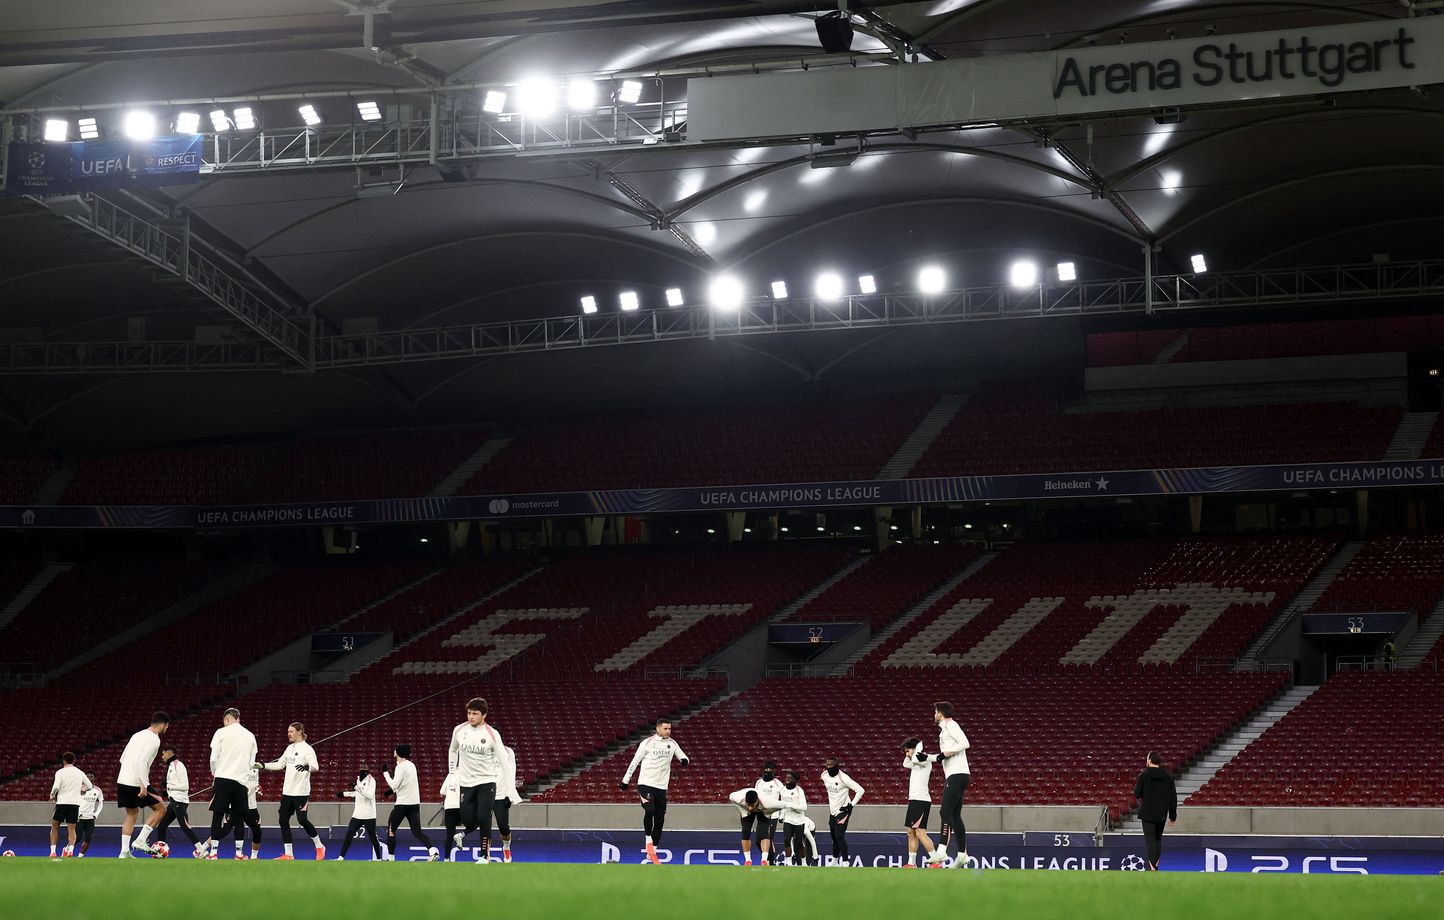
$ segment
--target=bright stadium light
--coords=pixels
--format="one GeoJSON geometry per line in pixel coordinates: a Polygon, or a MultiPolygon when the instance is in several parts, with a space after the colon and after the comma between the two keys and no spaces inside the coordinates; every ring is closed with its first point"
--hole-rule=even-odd
{"type": "Polygon", "coordinates": [[[623,82],[617,93],[617,97],[618,101],[624,104],[636,104],[640,99],[643,89],[643,84],[638,81],[629,80],[623,82]]]}
{"type": "Polygon", "coordinates": [[[939,294],[946,289],[947,283],[946,274],[940,266],[926,266],[919,271],[917,278],[917,287],[921,293],[929,295],[939,294]]]}
{"type": "Polygon", "coordinates": [[[634,291],[625,291],[620,294],[619,300],[621,310],[629,312],[639,310],[639,301],[638,294],[634,291]]]}
{"type": "Polygon", "coordinates": [[[175,129],[178,134],[194,134],[198,132],[201,118],[200,114],[196,112],[182,112],[177,115],[175,123],[175,129]]]}
{"type": "Polygon", "coordinates": [[[92,117],[87,117],[78,119],[77,126],[78,132],[81,139],[86,140],[95,139],[99,137],[98,125],[96,119],[92,117]]]}
{"type": "Polygon", "coordinates": [[[317,112],[314,105],[308,103],[298,107],[298,111],[307,126],[313,126],[317,125],[322,121],[321,117],[317,112]]]}
{"type": "Polygon", "coordinates": [[[123,132],[126,137],[133,140],[147,140],[153,138],[156,132],[156,120],[153,113],[143,110],[132,110],[125,113],[123,120],[123,132]]]}
{"type": "Polygon", "coordinates": [[[254,112],[252,108],[248,106],[242,106],[234,109],[232,114],[236,129],[244,131],[256,129],[257,124],[254,112]]]}
{"type": "Polygon", "coordinates": [[[709,301],[715,309],[730,311],[739,309],[745,299],[745,290],[739,278],[729,274],[725,274],[716,277],[712,282],[709,288],[709,301]]]}
{"type": "Polygon", "coordinates": [[[819,299],[826,302],[835,302],[843,298],[844,290],[844,284],[840,275],[834,272],[825,272],[817,276],[814,286],[814,295],[819,299]]]}
{"type": "Polygon", "coordinates": [[[1204,254],[1194,254],[1191,258],[1192,267],[1194,272],[1199,274],[1208,272],[1207,262],[1204,254]]]}
{"type": "Polygon", "coordinates": [[[44,139],[48,142],[62,142],[68,139],[69,125],[67,121],[62,119],[46,119],[44,127],[44,139]]]}
{"type": "Polygon", "coordinates": [[[596,297],[588,295],[581,298],[581,308],[584,314],[594,314],[598,312],[596,297]]]}
{"type": "Polygon", "coordinates": [[[224,132],[228,130],[231,124],[229,117],[223,109],[214,109],[208,115],[214,131],[218,133],[224,132]]]}
{"type": "Polygon", "coordinates": [[[596,87],[594,81],[587,79],[574,79],[569,82],[567,92],[567,100],[568,108],[574,111],[587,111],[595,108],[596,100],[596,87]]]}
{"type": "Polygon", "coordinates": [[[1012,264],[1009,275],[1011,286],[1015,288],[1029,288],[1035,286],[1038,282],[1038,265],[1034,262],[1026,260],[1020,260],[1012,264]]]}
{"type": "Polygon", "coordinates": [[[358,116],[364,121],[372,122],[381,120],[383,116],[378,103],[372,100],[364,100],[357,103],[358,116]]]}
{"type": "Polygon", "coordinates": [[[1056,267],[1059,282],[1074,282],[1077,278],[1076,265],[1072,262],[1059,262],[1056,267]]]}
{"type": "Polygon", "coordinates": [[[485,112],[492,114],[498,114],[503,112],[507,98],[507,93],[495,90],[491,90],[486,93],[482,107],[485,112]]]}
{"type": "Polygon", "coordinates": [[[672,288],[666,290],[666,301],[669,307],[679,307],[683,305],[684,301],[683,291],[679,288],[672,288]]]}
{"type": "Polygon", "coordinates": [[[523,115],[533,119],[538,119],[551,116],[556,111],[558,100],[558,88],[554,82],[546,78],[529,78],[521,83],[518,88],[518,105],[523,115]]]}
{"type": "Polygon", "coordinates": [[[772,295],[775,300],[785,300],[788,296],[788,289],[785,281],[779,280],[771,283],[771,291],[772,295]]]}
{"type": "Polygon", "coordinates": [[[876,282],[874,276],[870,275],[865,275],[859,276],[858,281],[859,291],[863,294],[874,294],[877,290],[876,282]]]}

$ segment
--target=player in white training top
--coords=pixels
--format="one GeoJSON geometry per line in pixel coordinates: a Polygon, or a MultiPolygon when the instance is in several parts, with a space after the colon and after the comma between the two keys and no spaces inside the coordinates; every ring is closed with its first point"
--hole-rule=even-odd
{"type": "Polygon", "coordinates": [[[210,834],[207,841],[208,859],[215,859],[227,815],[239,841],[248,822],[248,803],[253,800],[248,789],[248,780],[257,770],[257,744],[254,734],[240,724],[240,711],[232,706],[223,713],[223,725],[213,735],[210,747],[210,765],[213,781],[210,809],[212,813],[210,834]]]}
{"type": "Polygon", "coordinates": [[[493,814],[502,843],[502,862],[507,863],[512,862],[512,836],[509,816],[512,805],[520,803],[521,797],[516,785],[516,763],[514,750],[510,747],[503,747],[503,754],[505,760],[501,779],[498,783],[493,809],[493,814]]]}
{"type": "Polygon", "coordinates": [[[396,832],[404,820],[408,823],[413,834],[428,850],[430,861],[439,861],[441,857],[439,850],[432,845],[422,826],[420,814],[420,804],[419,781],[414,763],[410,759],[411,748],[409,744],[401,743],[394,747],[395,773],[384,772],[383,777],[395,795],[395,803],[388,818],[387,859],[394,860],[396,851],[396,832]]]}
{"type": "Polygon", "coordinates": [[[849,853],[846,837],[847,826],[854,807],[864,795],[864,788],[841,769],[839,759],[834,756],[827,758],[821,778],[828,796],[829,814],[829,827],[832,843],[832,858],[835,865],[848,865],[849,853]]]}
{"type": "Polygon", "coordinates": [[[294,860],[291,820],[294,816],[311,841],[318,861],[325,859],[325,847],[307,813],[310,794],[312,773],[319,770],[319,763],[314,750],[306,741],[306,733],[303,723],[293,722],[287,727],[288,746],[279,759],[257,766],[269,771],[285,771],[279,810],[279,822],[284,851],[276,860],[294,860]]]}
{"type": "Polygon", "coordinates": [[[619,785],[622,790],[628,789],[634,771],[638,776],[637,790],[644,813],[643,824],[648,859],[655,864],[659,864],[656,848],[661,842],[667,805],[667,788],[670,780],[671,764],[674,756],[683,767],[689,763],[687,756],[671,737],[671,722],[666,719],[658,719],[654,734],[641,742],[619,785]]]}
{"type": "Polygon", "coordinates": [[[192,844],[195,858],[203,858],[206,853],[188,819],[189,793],[189,781],[187,768],[178,756],[178,750],[174,744],[166,743],[161,748],[162,761],[166,765],[165,789],[168,802],[164,816],[157,826],[156,835],[159,842],[165,842],[167,828],[173,823],[177,823],[192,844]]]}
{"type": "Polygon", "coordinates": [[[464,828],[453,837],[453,847],[463,849],[465,835],[479,828],[481,841],[481,858],[475,860],[479,866],[489,864],[489,844],[492,818],[497,790],[505,765],[504,744],[500,733],[487,723],[489,708],[485,698],[470,699],[466,705],[466,721],[453,729],[448,756],[448,771],[455,775],[461,791],[460,819],[464,828]]]}
{"type": "Polygon", "coordinates": [[[954,707],[950,702],[942,701],[935,704],[934,716],[939,728],[939,753],[933,756],[933,760],[944,765],[945,784],[941,805],[941,817],[942,831],[940,849],[953,851],[952,865],[955,869],[978,865],[967,853],[966,832],[961,812],[965,792],[970,780],[967,752],[970,745],[964,731],[953,718],[954,707]]]}
{"type": "MultiPolygon", "coordinates": [[[[744,865],[752,866],[750,849],[754,826],[775,825],[777,815],[782,809],[780,801],[775,797],[767,794],[756,788],[737,790],[729,796],[729,801],[739,808],[741,819],[741,847],[744,858],[744,865]]],[[[761,865],[768,865],[770,838],[763,836],[762,841],[761,854],[761,865]]]]}
{"type": "Polygon", "coordinates": [[[806,865],[818,854],[813,832],[815,825],[806,814],[807,803],[805,793],[800,784],[800,774],[796,771],[787,771],[784,778],[784,787],[780,800],[782,807],[780,815],[783,826],[783,839],[787,863],[794,865],[806,865]]]}
{"type": "Polygon", "coordinates": [[[169,716],[163,712],[155,712],[152,717],[150,726],[132,735],[122,753],[117,781],[117,806],[126,812],[121,829],[121,858],[130,858],[132,848],[149,854],[151,850],[146,841],[164,814],[164,808],[158,796],[152,794],[150,786],[150,773],[160,746],[160,737],[169,727],[169,716]],[[149,808],[151,812],[132,846],[131,837],[141,808],[149,808]]]}
{"type": "Polygon", "coordinates": [[[80,844],[76,857],[85,856],[93,839],[95,823],[103,808],[103,794],[99,787],[96,775],[92,772],[87,772],[86,776],[91,785],[90,789],[82,793],[77,826],[77,834],[80,844]]]}
{"type": "Polygon", "coordinates": [[[920,846],[926,855],[925,865],[930,868],[938,867],[946,857],[946,851],[941,848],[935,849],[926,831],[931,809],[930,781],[933,762],[923,751],[923,745],[920,739],[913,737],[905,741],[903,747],[903,768],[909,772],[909,789],[905,822],[907,837],[908,860],[904,868],[915,868],[917,853],[920,846]]]}
{"type": "Polygon", "coordinates": [[[364,830],[370,842],[375,860],[380,860],[384,858],[377,832],[376,780],[370,773],[368,766],[364,763],[359,766],[352,789],[341,793],[342,798],[350,798],[354,800],[353,814],[348,824],[346,835],[339,855],[334,858],[343,862],[350,846],[359,831],[364,830]]]}
{"type": "MultiPolygon", "coordinates": [[[[744,832],[753,827],[750,841],[744,836],[742,847],[745,865],[751,865],[751,846],[754,842],[759,848],[761,855],[761,865],[767,866],[772,856],[778,821],[776,814],[764,814],[760,812],[755,815],[753,822],[743,818],[744,832]]],[[[777,775],[777,764],[769,759],[763,764],[761,776],[752,787],[765,799],[774,801],[779,800],[784,787],[781,780],[777,775]]]]}
{"type": "Polygon", "coordinates": [[[77,830],[84,793],[90,790],[91,782],[84,773],[74,766],[76,756],[68,751],[62,755],[63,766],[56,771],[49,797],[56,805],[53,813],[50,832],[50,858],[57,859],[58,828],[62,822],[67,826],[68,843],[63,852],[63,857],[68,858],[76,852],[77,830]]]}

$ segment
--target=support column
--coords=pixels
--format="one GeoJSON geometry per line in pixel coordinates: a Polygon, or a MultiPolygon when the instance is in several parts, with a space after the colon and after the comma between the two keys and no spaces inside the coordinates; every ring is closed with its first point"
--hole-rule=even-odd
{"type": "Polygon", "coordinates": [[[541,533],[542,539],[542,547],[549,549],[554,548],[554,519],[545,517],[542,521],[541,533]]]}
{"type": "Polygon", "coordinates": [[[588,516],[583,519],[584,538],[587,547],[593,547],[601,544],[606,522],[606,518],[602,516],[588,516]]]}
{"type": "Polygon", "coordinates": [[[766,540],[774,542],[780,540],[780,514],[777,512],[770,512],[767,518],[767,525],[768,529],[765,535],[766,540]]]}
{"type": "Polygon", "coordinates": [[[447,527],[449,551],[453,554],[458,554],[464,552],[468,542],[471,526],[471,521],[457,521],[448,523],[447,527]]]}
{"type": "Polygon", "coordinates": [[[1196,535],[1201,531],[1201,527],[1203,504],[1203,495],[1188,495],[1190,523],[1190,532],[1196,535]]]}
{"type": "Polygon", "coordinates": [[[1367,533],[1369,520],[1368,490],[1359,490],[1355,492],[1356,512],[1356,535],[1362,539],[1367,533]]]}
{"type": "Polygon", "coordinates": [[[738,543],[742,541],[746,524],[746,512],[729,512],[724,511],[727,535],[729,543],[738,543]]]}
{"type": "Polygon", "coordinates": [[[892,522],[892,507],[875,507],[874,512],[874,525],[875,545],[881,550],[888,548],[892,543],[893,537],[890,529],[892,522]]]}
{"type": "Polygon", "coordinates": [[[923,536],[923,507],[919,505],[913,506],[909,509],[909,531],[911,538],[915,541],[921,540],[923,536]]]}

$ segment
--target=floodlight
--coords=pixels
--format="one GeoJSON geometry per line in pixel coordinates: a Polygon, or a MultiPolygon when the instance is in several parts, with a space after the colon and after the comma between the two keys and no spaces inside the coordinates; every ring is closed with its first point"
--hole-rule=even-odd
{"type": "Polygon", "coordinates": [[[304,104],[298,107],[298,111],[307,126],[315,126],[321,122],[321,118],[312,104],[304,104]]]}
{"type": "Polygon", "coordinates": [[[716,309],[729,311],[739,309],[745,298],[745,290],[740,280],[732,275],[725,274],[716,277],[712,282],[709,288],[709,300],[716,309]]]}
{"type": "Polygon", "coordinates": [[[363,121],[372,122],[381,120],[383,116],[378,103],[372,100],[365,100],[357,103],[358,114],[363,121]]]}
{"type": "Polygon", "coordinates": [[[252,108],[248,106],[234,108],[232,115],[234,124],[237,129],[242,131],[255,129],[257,124],[254,112],[252,108]]]}
{"type": "Polygon", "coordinates": [[[581,298],[581,307],[584,314],[594,314],[598,312],[596,297],[588,295],[581,298]]]}
{"type": "Polygon", "coordinates": [[[678,307],[683,305],[684,301],[683,291],[678,288],[672,288],[666,290],[666,301],[669,307],[678,307]]]}
{"type": "Polygon", "coordinates": [[[818,299],[829,302],[839,301],[844,295],[844,286],[841,276],[833,272],[824,272],[816,278],[814,286],[814,294],[818,299]]]}
{"type": "Polygon", "coordinates": [[[858,277],[858,283],[859,289],[862,294],[876,294],[877,288],[874,276],[870,275],[863,275],[858,277]]]}
{"type": "Polygon", "coordinates": [[[507,94],[501,91],[491,90],[486,93],[482,107],[485,112],[493,114],[500,114],[504,109],[507,98],[507,94]]]}
{"type": "Polygon", "coordinates": [[[123,120],[123,132],[127,138],[134,140],[145,140],[153,138],[156,132],[156,120],[153,113],[143,110],[132,110],[125,113],[123,120]]]}
{"type": "Polygon", "coordinates": [[[775,300],[785,300],[788,296],[788,290],[785,281],[779,280],[771,283],[771,289],[772,295],[775,300]]]}
{"type": "Polygon", "coordinates": [[[98,138],[99,134],[96,118],[90,117],[79,119],[77,123],[78,132],[80,137],[85,140],[94,139],[98,138]]]}
{"type": "Polygon", "coordinates": [[[629,80],[623,82],[617,93],[617,97],[618,101],[624,104],[636,104],[639,100],[643,90],[643,84],[638,81],[629,80]]]}
{"type": "Polygon", "coordinates": [[[175,129],[178,134],[194,134],[198,132],[201,118],[200,114],[196,112],[182,112],[177,115],[175,123],[175,129]]]}
{"type": "Polygon", "coordinates": [[[636,291],[625,291],[620,294],[620,306],[623,311],[637,311],[639,308],[639,299],[636,291]]]}
{"type": "Polygon", "coordinates": [[[1012,264],[1010,271],[1010,284],[1015,288],[1028,288],[1034,286],[1038,283],[1038,265],[1033,261],[1021,260],[1012,264]]]}
{"type": "Polygon", "coordinates": [[[227,131],[231,125],[230,119],[224,110],[220,109],[216,109],[209,112],[209,118],[214,131],[218,133],[227,131]]]}
{"type": "Polygon", "coordinates": [[[67,121],[62,119],[46,119],[44,127],[44,139],[48,142],[62,142],[67,140],[68,136],[69,126],[67,121]]]}
{"type": "Polygon", "coordinates": [[[518,105],[523,115],[533,119],[538,119],[550,116],[556,111],[558,100],[558,88],[551,80],[544,78],[531,78],[522,82],[518,88],[518,105]]]}
{"type": "Polygon", "coordinates": [[[585,111],[594,109],[596,102],[596,87],[594,81],[587,79],[574,79],[568,83],[567,102],[569,108],[574,111],[585,111]]]}
{"type": "Polygon", "coordinates": [[[946,274],[940,266],[926,266],[919,271],[917,278],[917,287],[921,293],[932,295],[940,293],[946,288],[947,282],[946,274]]]}
{"type": "Polygon", "coordinates": [[[1192,268],[1195,273],[1206,273],[1208,270],[1207,262],[1205,256],[1201,254],[1194,254],[1191,258],[1192,268]]]}
{"type": "Polygon", "coordinates": [[[1056,267],[1059,282],[1074,282],[1077,278],[1076,265],[1072,262],[1059,262],[1056,267]]]}

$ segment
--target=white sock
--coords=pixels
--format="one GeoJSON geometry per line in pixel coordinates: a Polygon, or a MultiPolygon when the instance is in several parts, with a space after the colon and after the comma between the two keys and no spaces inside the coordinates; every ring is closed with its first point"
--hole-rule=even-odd
{"type": "Polygon", "coordinates": [[[128,856],[131,844],[131,835],[121,834],[121,856],[123,857],[128,856]]]}
{"type": "Polygon", "coordinates": [[[141,846],[144,846],[151,833],[153,828],[147,825],[141,827],[136,839],[136,843],[141,846]]]}
{"type": "Polygon", "coordinates": [[[287,843],[282,846],[284,846],[284,851],[285,855],[289,856],[293,856],[293,844],[287,843]]]}
{"type": "Polygon", "coordinates": [[[502,848],[504,852],[510,852],[511,848],[511,844],[510,840],[505,840],[505,838],[502,842],[502,848]]]}
{"type": "Polygon", "coordinates": [[[309,838],[314,848],[321,848],[322,845],[320,841],[318,836],[310,836],[309,838]]]}
{"type": "Polygon", "coordinates": [[[244,854],[244,841],[239,840],[235,842],[235,850],[237,854],[244,854]]]}
{"type": "Polygon", "coordinates": [[[57,853],[57,849],[55,845],[50,846],[50,856],[54,857],[57,853]]]}

